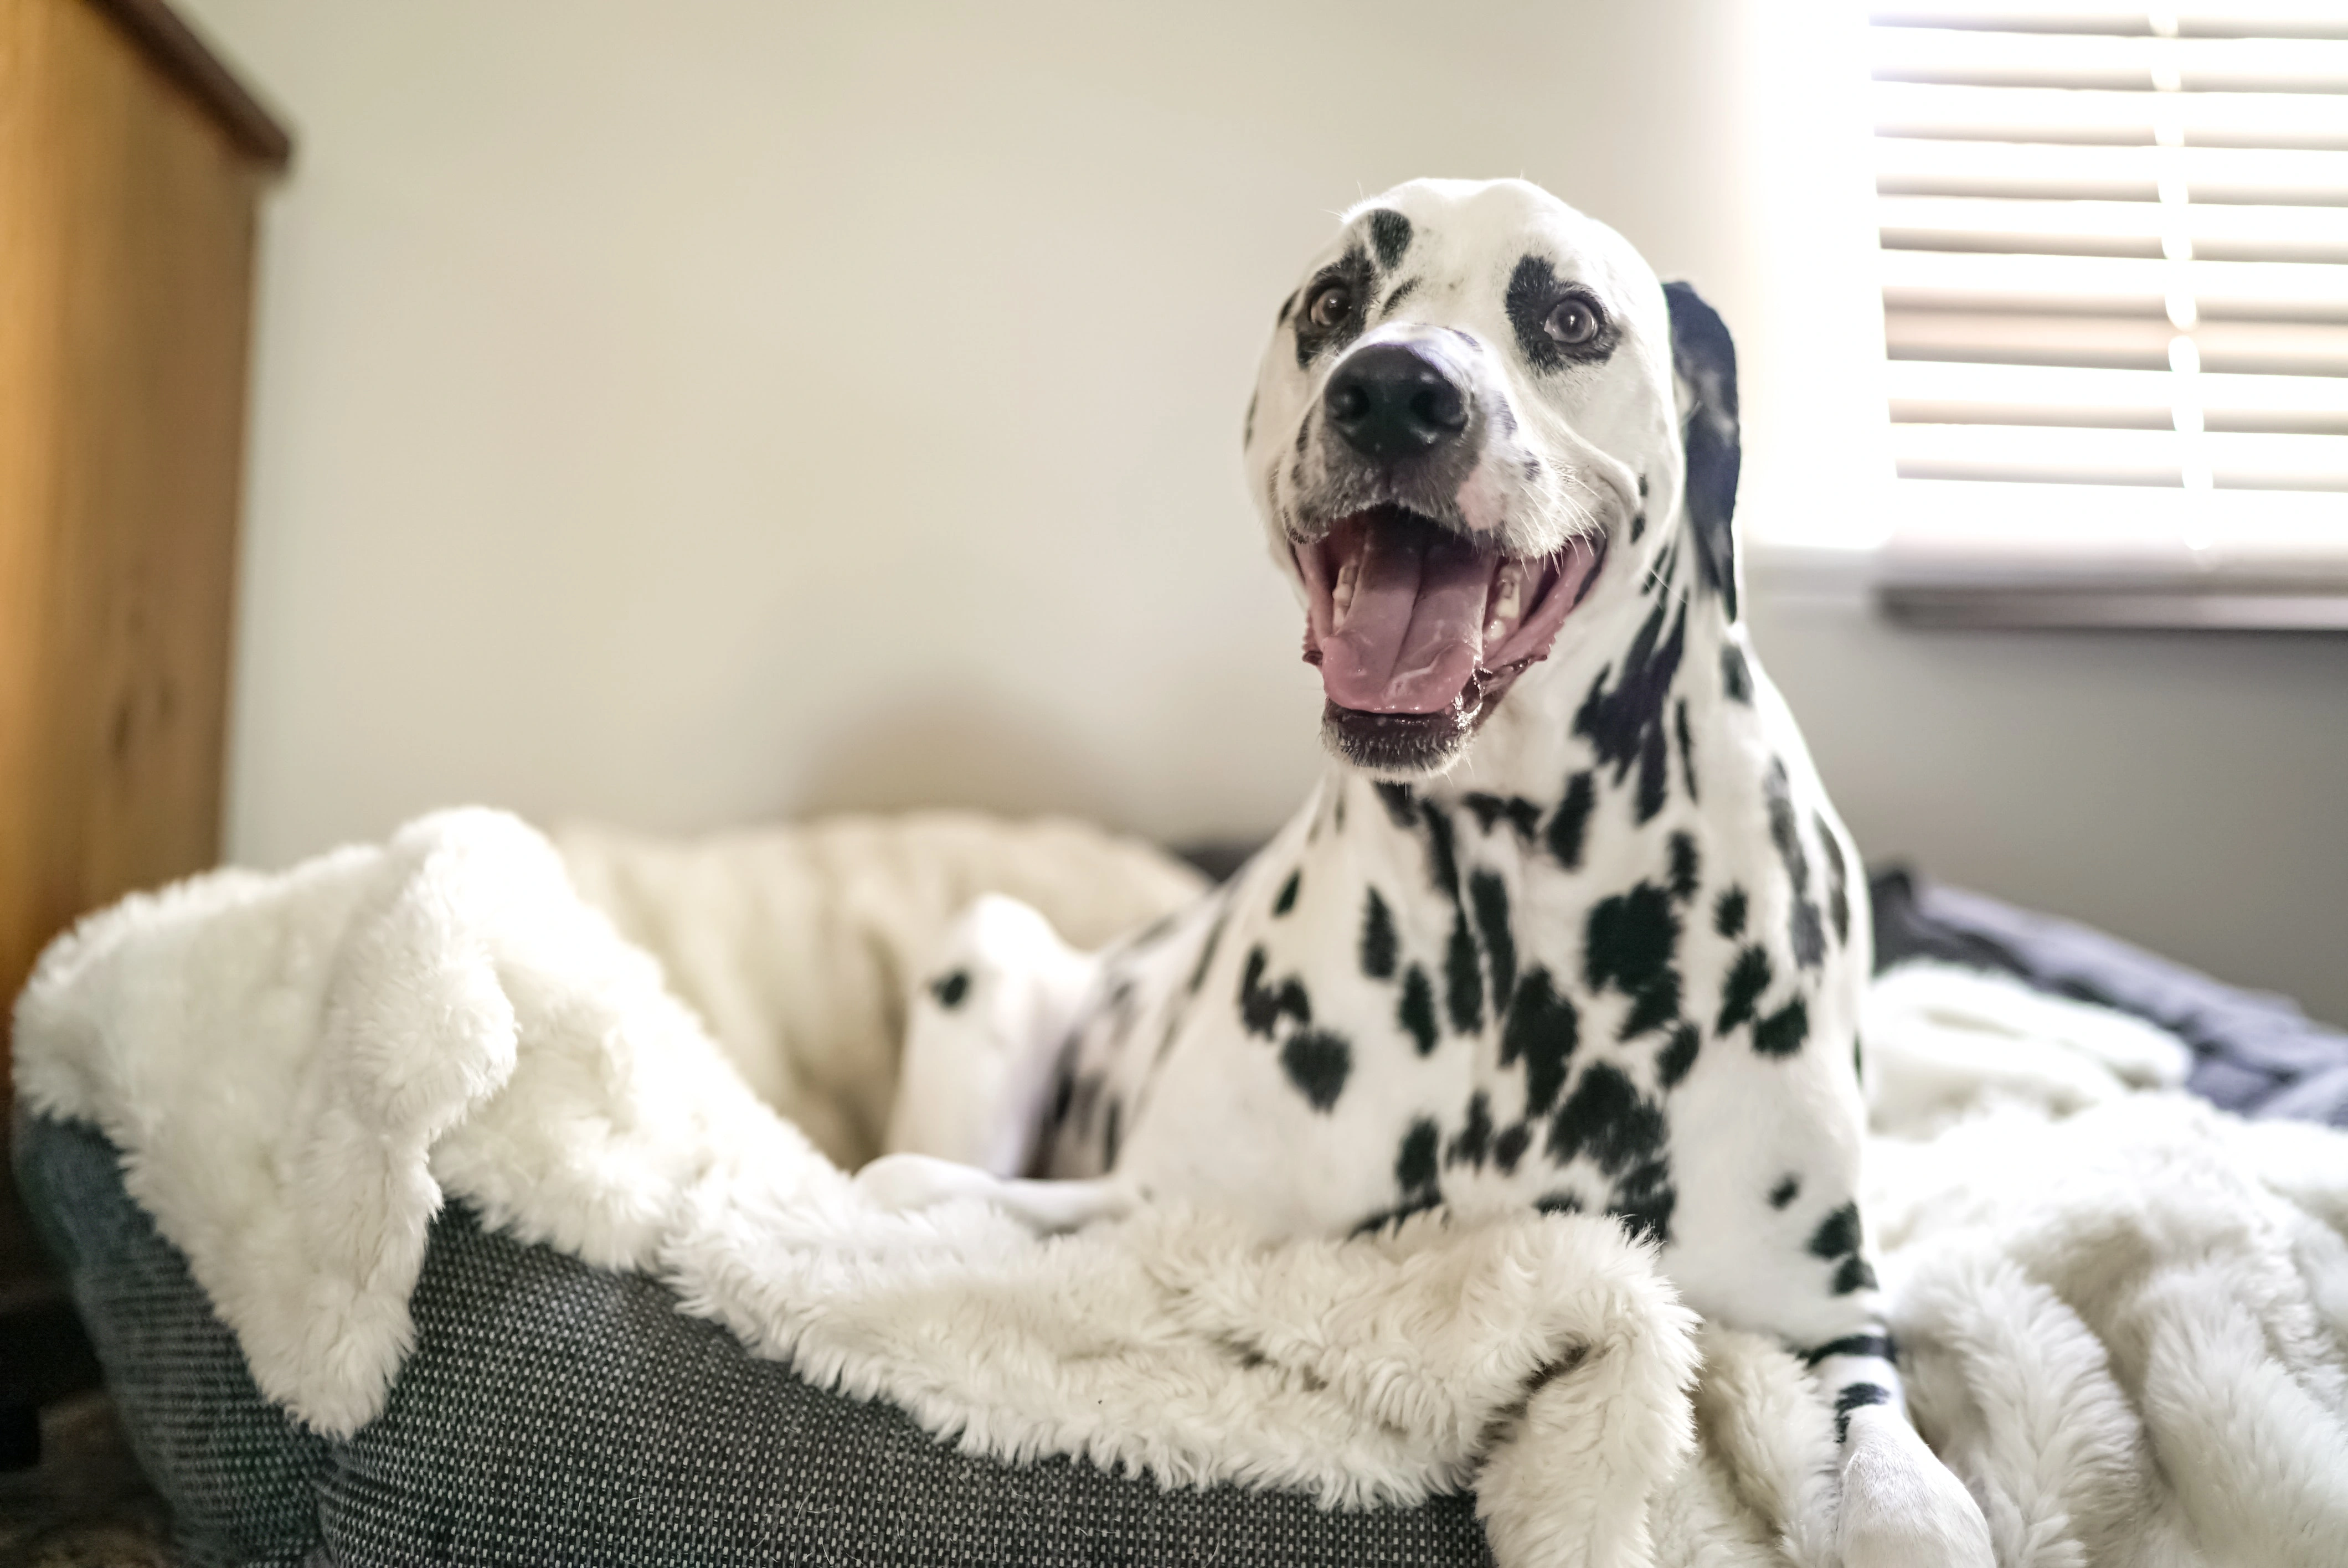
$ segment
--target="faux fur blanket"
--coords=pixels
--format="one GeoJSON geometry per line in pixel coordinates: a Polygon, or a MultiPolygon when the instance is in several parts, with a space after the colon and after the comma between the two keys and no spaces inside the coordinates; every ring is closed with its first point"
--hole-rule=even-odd
{"type": "MultiPolygon", "coordinates": [[[[1382,1238],[1262,1247],[1215,1214],[1161,1211],[1070,1235],[1039,1238],[977,1199],[907,1215],[875,1204],[843,1169],[871,1153],[891,1088],[897,1010],[924,948],[970,896],[996,888],[1035,902],[1077,940],[1097,940],[1191,897],[1196,880],[1147,850],[1077,828],[938,817],[843,823],[680,846],[582,835],[561,851],[510,816],[460,811],[275,876],[223,871],[97,915],[49,950],[16,1009],[17,1091],[35,1112],[96,1123],[125,1153],[127,1181],[236,1333],[263,1390],[321,1432],[349,1433],[378,1412],[412,1339],[407,1307],[433,1213],[452,1194],[519,1236],[669,1280],[685,1306],[817,1380],[893,1401],[965,1449],[1016,1461],[1070,1452],[1184,1485],[1222,1481],[1304,1488],[1336,1507],[1401,1501],[1472,1485],[1501,1565],[1828,1563],[1831,1417],[1788,1355],[1691,1318],[1611,1221],[1535,1215],[1471,1226],[1425,1216],[1382,1238]]],[[[2174,1092],[2183,1050],[2143,1025],[1952,971],[1911,970],[1879,984],[1867,1024],[1878,1125],[1869,1194],[1919,1426],[1982,1500],[2003,1563],[2339,1563],[2348,1539],[2348,1137],[2309,1125],[2245,1124],[2174,1092]]]]}

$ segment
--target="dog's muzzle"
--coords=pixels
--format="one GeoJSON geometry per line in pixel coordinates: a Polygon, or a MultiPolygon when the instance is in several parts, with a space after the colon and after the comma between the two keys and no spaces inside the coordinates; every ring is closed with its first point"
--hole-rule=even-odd
{"type": "Polygon", "coordinates": [[[1578,535],[1539,557],[1507,553],[1499,528],[1469,524],[1458,499],[1493,425],[1474,384],[1437,343],[1404,340],[1359,345],[1331,369],[1316,411],[1323,430],[1322,483],[1303,496],[1289,539],[1307,598],[1304,658],[1320,668],[1327,701],[1323,732],[1336,750],[1355,764],[1395,775],[1447,764],[1522,670],[1547,656],[1565,620],[1591,585],[1604,551],[1603,534],[1578,535]]]}

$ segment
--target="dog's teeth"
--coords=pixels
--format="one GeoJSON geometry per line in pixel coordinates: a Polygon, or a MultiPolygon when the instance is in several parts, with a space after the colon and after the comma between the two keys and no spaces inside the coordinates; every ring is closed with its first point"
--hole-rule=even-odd
{"type": "Polygon", "coordinates": [[[1501,566],[1496,577],[1490,617],[1485,634],[1488,639],[1495,636],[1519,615],[1525,570],[1519,563],[1509,562],[1501,566]]]}
{"type": "Polygon", "coordinates": [[[1359,575],[1359,560],[1349,560],[1342,569],[1333,594],[1333,610],[1336,624],[1342,626],[1354,595],[1359,575]]]}

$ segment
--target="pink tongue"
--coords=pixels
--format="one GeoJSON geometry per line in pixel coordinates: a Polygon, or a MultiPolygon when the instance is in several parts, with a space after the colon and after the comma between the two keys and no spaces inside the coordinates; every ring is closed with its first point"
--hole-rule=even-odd
{"type": "Polygon", "coordinates": [[[1328,698],[1341,706],[1375,712],[1434,712],[1449,707],[1466,685],[1482,655],[1482,627],[1496,560],[1458,541],[1427,530],[1367,527],[1355,530],[1349,553],[1331,563],[1341,576],[1350,567],[1359,568],[1354,592],[1335,630],[1321,638],[1323,679],[1328,698]]]}

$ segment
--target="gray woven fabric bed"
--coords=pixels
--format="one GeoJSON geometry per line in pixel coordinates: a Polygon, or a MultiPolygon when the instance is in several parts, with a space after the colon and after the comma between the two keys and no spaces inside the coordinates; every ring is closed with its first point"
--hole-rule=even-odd
{"type": "Polygon", "coordinates": [[[113,1146],[81,1125],[26,1118],[14,1139],[20,1185],[67,1273],[143,1464],[175,1514],[179,1552],[190,1564],[619,1564],[1065,1565],[1132,1563],[1430,1568],[1489,1562],[1469,1498],[1451,1495],[1412,1509],[1333,1513],[1297,1495],[1217,1489],[1177,1491],[1063,1459],[1014,1469],[932,1440],[901,1412],[811,1387],[782,1363],[753,1358],[717,1326],[683,1316],[664,1286],[484,1231],[457,1204],[437,1220],[413,1306],[418,1340],[383,1416],[345,1442],[308,1436],[257,1392],[232,1335],[216,1320],[181,1258],[122,1189],[113,1146]]]}

